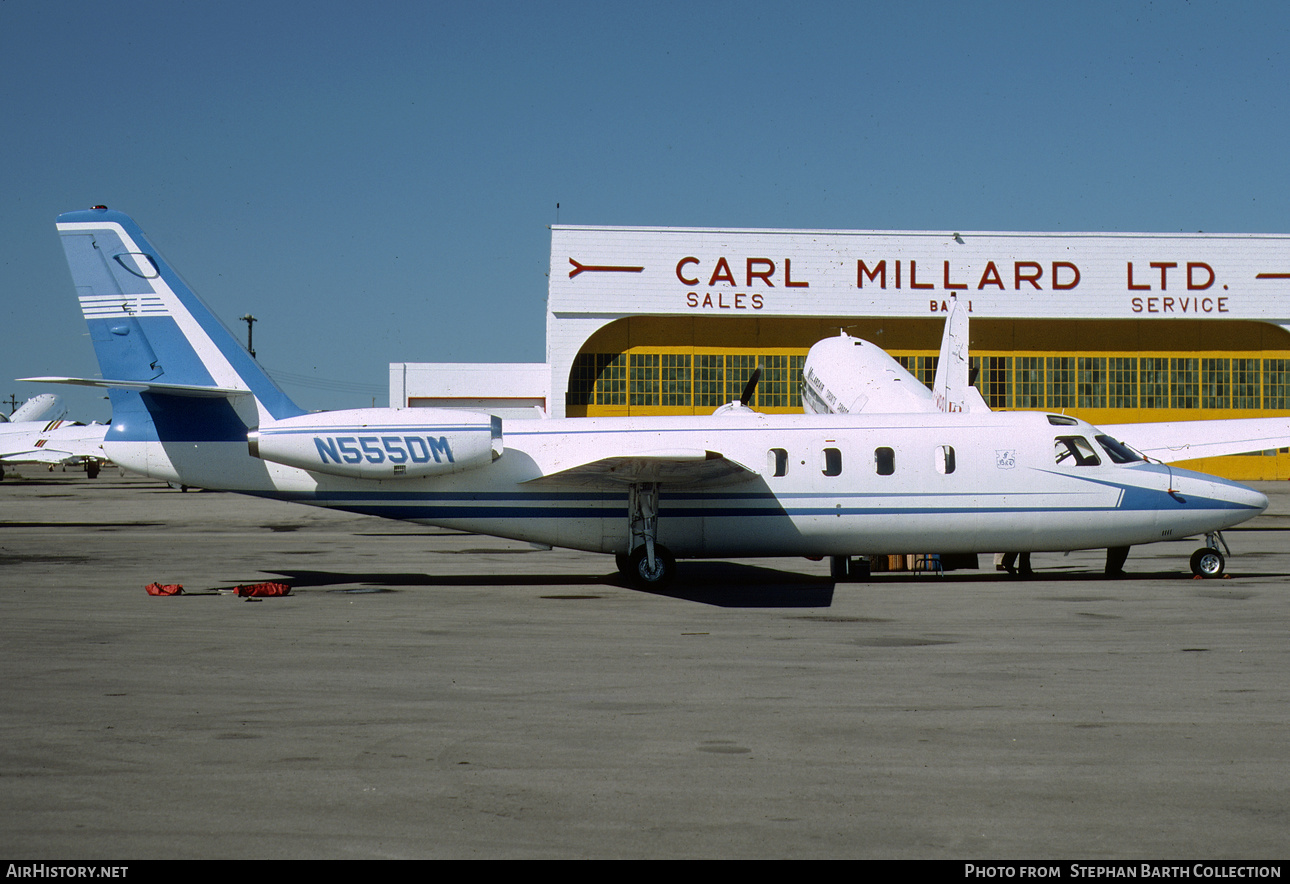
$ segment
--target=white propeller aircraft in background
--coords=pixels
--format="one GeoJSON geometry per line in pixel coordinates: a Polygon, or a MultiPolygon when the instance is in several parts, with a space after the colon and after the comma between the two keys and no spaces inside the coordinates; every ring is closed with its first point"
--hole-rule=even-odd
{"type": "Polygon", "coordinates": [[[981,411],[767,415],[736,406],[710,416],[551,419],[504,426],[498,417],[447,409],[376,408],[306,413],[291,401],[163,259],[128,216],[102,207],[60,215],[58,227],[103,377],[31,379],[108,388],[114,416],[103,446],[113,462],[169,482],[275,498],[554,546],[614,554],[623,573],[640,586],[661,586],[674,576],[677,557],[850,556],[858,552],[1068,550],[1207,536],[1250,519],[1268,506],[1264,494],[1231,481],[1147,462],[1092,425],[1062,415],[981,411]]]}
{"type": "MultiPolygon", "coordinates": [[[[822,340],[811,347],[803,367],[802,394],[804,412],[818,414],[836,414],[908,412],[931,414],[977,413],[991,411],[970,378],[969,341],[969,314],[962,304],[952,299],[931,390],[880,347],[845,333],[822,340]]],[[[1162,464],[1203,457],[1253,453],[1290,445],[1290,417],[1176,421],[1104,425],[1098,440],[1121,440],[1129,445],[1111,457],[1147,459],[1162,464]]],[[[1201,574],[1222,570],[1223,561],[1204,548],[1193,557],[1193,570],[1201,574]]],[[[1123,544],[1108,548],[1108,572],[1118,571],[1127,556],[1128,546],[1123,544]]],[[[1091,451],[1055,442],[1055,459],[1088,457],[1091,451]]],[[[1208,539],[1211,547],[1223,539],[1218,533],[1208,539]]],[[[835,573],[846,572],[846,565],[835,563],[835,573]]],[[[1066,416],[1052,415],[1051,420],[1073,420],[1066,416]]]]}
{"type": "MultiPolygon", "coordinates": [[[[802,396],[804,411],[814,414],[976,412],[991,410],[971,381],[968,346],[969,313],[958,301],[951,300],[932,388],[928,388],[880,347],[844,333],[818,342],[809,349],[803,368],[802,396]]],[[[1157,462],[1170,463],[1198,458],[1253,453],[1290,446],[1290,417],[1196,420],[1109,424],[1100,428],[1157,462]]]]}
{"type": "Polygon", "coordinates": [[[969,319],[967,311],[952,296],[950,310],[947,316],[933,386],[930,390],[881,347],[842,332],[839,336],[824,339],[811,347],[804,362],[801,389],[804,412],[817,414],[989,412],[989,408],[969,378],[969,319]]]}
{"type": "Polygon", "coordinates": [[[41,394],[30,398],[7,417],[0,413],[0,432],[11,428],[2,426],[7,423],[18,424],[55,421],[66,416],[67,410],[60,397],[52,394],[41,394]]]}

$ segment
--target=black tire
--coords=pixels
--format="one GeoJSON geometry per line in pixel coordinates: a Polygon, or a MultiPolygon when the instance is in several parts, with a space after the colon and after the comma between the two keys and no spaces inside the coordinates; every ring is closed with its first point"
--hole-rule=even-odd
{"type": "Polygon", "coordinates": [[[646,546],[642,544],[631,554],[629,579],[640,588],[655,589],[668,585],[675,576],[676,568],[675,559],[665,547],[655,544],[654,549],[655,566],[652,572],[649,568],[646,546]]]}
{"type": "Polygon", "coordinates": [[[1225,560],[1221,552],[1216,549],[1206,547],[1197,550],[1191,555],[1190,566],[1193,574],[1199,577],[1210,579],[1223,576],[1225,566],[1225,560]]]}

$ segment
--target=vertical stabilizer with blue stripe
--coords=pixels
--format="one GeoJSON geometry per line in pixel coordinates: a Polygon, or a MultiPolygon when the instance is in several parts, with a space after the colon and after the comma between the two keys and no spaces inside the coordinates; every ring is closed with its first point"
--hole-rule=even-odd
{"type": "Polygon", "coordinates": [[[161,443],[246,442],[246,433],[260,424],[304,414],[253,360],[234,335],[164,260],[128,215],[102,208],[60,214],[57,226],[104,379],[95,383],[109,388],[113,406],[113,422],[107,441],[118,443],[161,443]]]}

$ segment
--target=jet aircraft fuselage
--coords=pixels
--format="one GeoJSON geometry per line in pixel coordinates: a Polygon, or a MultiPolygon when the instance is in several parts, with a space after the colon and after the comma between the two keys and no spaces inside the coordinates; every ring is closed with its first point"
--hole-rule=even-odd
{"type": "Polygon", "coordinates": [[[295,405],[156,251],[129,217],[101,208],[60,216],[59,230],[104,378],[41,380],[106,387],[113,402],[113,421],[103,443],[108,457],[131,470],[191,486],[234,491],[556,546],[616,554],[622,571],[644,585],[663,583],[674,574],[674,557],[781,556],[841,557],[864,553],[1036,551],[1123,546],[1218,531],[1257,515],[1268,504],[1263,494],[1235,483],[1150,463],[1090,425],[1062,415],[954,411],[955,384],[946,385],[946,413],[765,415],[734,402],[710,416],[513,421],[457,410],[377,408],[309,414],[295,405]]]}
{"type": "MultiPolygon", "coordinates": [[[[562,547],[617,554],[631,553],[627,488],[660,479],[657,540],[679,557],[835,555],[913,551],[1063,550],[1137,544],[1219,530],[1246,520],[1267,505],[1265,495],[1232,482],[1140,460],[1117,464],[1094,426],[1061,416],[1030,413],[931,415],[772,415],[744,412],[713,417],[564,419],[509,422],[502,436],[502,456],[459,471],[433,477],[376,479],[333,475],[249,457],[245,441],[195,443],[191,440],[113,442],[114,434],[132,435],[130,426],[116,422],[105,449],[118,464],[164,479],[562,547]],[[650,475],[648,463],[690,452],[718,452],[736,471],[710,478],[700,475],[684,483],[650,475]],[[621,462],[620,470],[579,471],[583,464],[621,462]]],[[[353,424],[316,429],[311,435],[346,439],[362,461],[353,468],[375,467],[409,449],[410,431],[353,424]]],[[[452,413],[405,409],[406,421],[421,435],[456,443],[433,419],[452,413]]]]}

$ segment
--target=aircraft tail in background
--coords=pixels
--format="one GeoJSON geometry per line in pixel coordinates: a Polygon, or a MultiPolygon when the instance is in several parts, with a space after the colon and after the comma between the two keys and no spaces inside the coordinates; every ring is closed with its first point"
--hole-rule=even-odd
{"type": "Polygon", "coordinates": [[[949,313],[946,320],[933,385],[933,401],[939,410],[946,413],[968,411],[990,411],[977,388],[971,383],[969,353],[969,319],[967,307],[956,299],[952,299],[949,313]]]}

